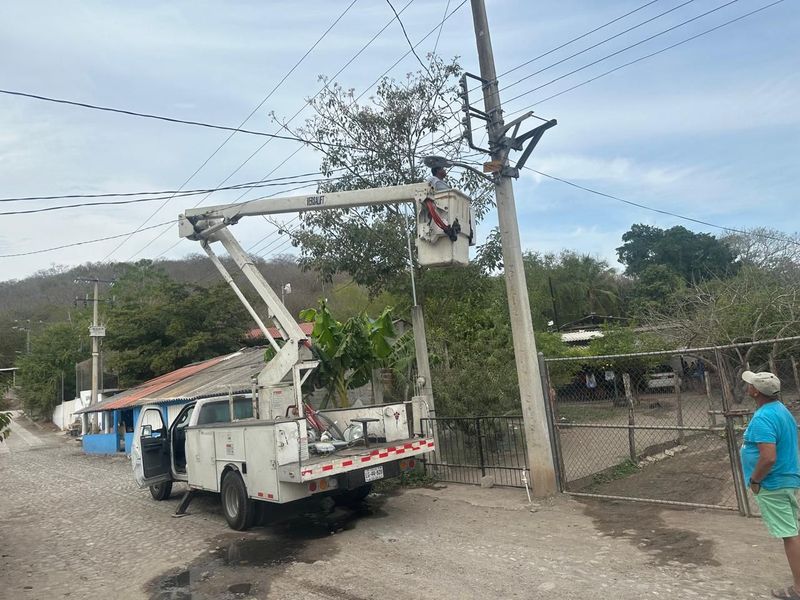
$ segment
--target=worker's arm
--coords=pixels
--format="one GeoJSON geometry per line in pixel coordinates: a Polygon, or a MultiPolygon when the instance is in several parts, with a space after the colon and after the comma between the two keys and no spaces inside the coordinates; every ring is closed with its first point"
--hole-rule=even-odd
{"type": "Polygon", "coordinates": [[[754,494],[758,494],[760,490],[762,481],[769,473],[776,461],[776,445],[773,443],[758,443],[759,458],[755,467],[751,475],[749,485],[754,494]]]}

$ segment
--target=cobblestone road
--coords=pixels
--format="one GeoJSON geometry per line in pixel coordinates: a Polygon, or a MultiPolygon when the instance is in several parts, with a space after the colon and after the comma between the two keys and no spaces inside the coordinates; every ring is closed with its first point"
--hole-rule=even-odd
{"type": "Polygon", "coordinates": [[[396,496],[372,498],[363,513],[348,513],[317,522],[306,517],[242,533],[228,531],[213,495],[199,500],[184,519],[171,518],[179,497],[158,504],[132,484],[128,463],[123,457],[88,457],[62,436],[17,425],[6,446],[0,447],[0,598],[19,599],[203,599],[237,597],[231,590],[241,590],[240,598],[365,600],[419,598],[621,599],[662,598],[723,599],[768,597],[768,588],[787,582],[788,571],[779,545],[767,537],[760,522],[722,513],[667,510],[628,504],[583,504],[564,498],[530,511],[520,490],[488,490],[463,486],[408,491],[396,496]]]}

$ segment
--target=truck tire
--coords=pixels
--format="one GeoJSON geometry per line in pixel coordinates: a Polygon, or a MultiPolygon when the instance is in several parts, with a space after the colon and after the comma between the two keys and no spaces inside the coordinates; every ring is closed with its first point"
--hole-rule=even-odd
{"type": "Polygon", "coordinates": [[[241,476],[237,471],[230,471],[223,477],[220,494],[223,513],[229,526],[234,530],[243,531],[251,527],[256,515],[256,508],[253,501],[248,498],[246,488],[241,476]]]}
{"type": "Polygon", "coordinates": [[[372,483],[368,483],[353,489],[347,491],[336,497],[336,503],[343,506],[357,506],[363,502],[372,490],[372,483]]]}
{"type": "Polygon", "coordinates": [[[158,483],[150,486],[149,487],[152,498],[158,501],[162,501],[170,498],[172,489],[173,482],[170,481],[158,483]]]}

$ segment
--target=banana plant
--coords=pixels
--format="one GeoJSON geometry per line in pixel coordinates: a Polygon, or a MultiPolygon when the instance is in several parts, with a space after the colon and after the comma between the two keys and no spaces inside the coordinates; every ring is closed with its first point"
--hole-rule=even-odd
{"type": "Polygon", "coordinates": [[[334,318],[323,299],[317,309],[307,309],[301,312],[300,317],[303,321],[312,322],[314,326],[311,335],[313,341],[312,352],[320,363],[311,379],[314,387],[327,389],[328,393],[323,403],[324,408],[331,399],[340,408],[349,407],[348,390],[357,388],[370,383],[373,369],[387,366],[392,354],[392,345],[395,334],[392,322],[391,308],[386,308],[377,319],[371,319],[365,312],[341,322],[334,318]]]}

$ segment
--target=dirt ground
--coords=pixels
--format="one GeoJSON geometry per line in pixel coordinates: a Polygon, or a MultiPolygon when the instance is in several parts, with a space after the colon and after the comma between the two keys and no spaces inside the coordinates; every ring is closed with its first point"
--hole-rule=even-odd
{"type": "Polygon", "coordinates": [[[731,508],[737,508],[732,472],[727,447],[723,440],[706,435],[687,439],[683,447],[675,448],[673,456],[666,456],[655,462],[643,466],[637,470],[626,470],[619,478],[603,481],[606,477],[614,478],[613,471],[604,476],[584,479],[584,485],[569,488],[575,491],[580,491],[607,495],[705,504],[731,508]]]}

